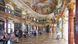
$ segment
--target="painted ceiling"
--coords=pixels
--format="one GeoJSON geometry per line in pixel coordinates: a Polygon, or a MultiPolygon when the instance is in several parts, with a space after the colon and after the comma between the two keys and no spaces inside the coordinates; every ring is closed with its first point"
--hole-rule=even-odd
{"type": "Polygon", "coordinates": [[[14,0],[14,4],[15,2],[17,6],[24,8],[26,7],[27,9],[27,5],[28,7],[29,5],[28,10],[29,8],[33,10],[32,11],[36,12],[36,13],[44,15],[48,15],[52,13],[57,9],[61,7],[63,5],[63,1],[61,0],[16,0],[18,1],[14,0]]]}

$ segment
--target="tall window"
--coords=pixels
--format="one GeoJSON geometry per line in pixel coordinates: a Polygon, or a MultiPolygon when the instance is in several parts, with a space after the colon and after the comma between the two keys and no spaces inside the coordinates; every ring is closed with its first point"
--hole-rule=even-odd
{"type": "Polygon", "coordinates": [[[8,33],[10,33],[14,32],[14,25],[13,21],[9,21],[8,24],[8,33]]]}

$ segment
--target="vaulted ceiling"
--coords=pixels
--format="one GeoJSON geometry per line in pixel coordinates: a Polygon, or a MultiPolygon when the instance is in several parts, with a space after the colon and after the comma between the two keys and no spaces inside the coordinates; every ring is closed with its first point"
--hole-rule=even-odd
{"type": "Polygon", "coordinates": [[[53,15],[52,15],[54,12],[58,12],[60,9],[59,8],[62,8],[63,7],[63,1],[62,0],[13,0],[13,1],[18,6],[18,8],[22,8],[22,10],[27,11],[28,13],[34,14],[36,16],[36,15],[41,17],[41,16],[44,17],[47,16],[48,17],[49,16],[49,18],[51,17],[52,18],[53,15]],[[59,9],[59,10],[58,10],[59,9]]]}
{"type": "Polygon", "coordinates": [[[62,12],[64,8],[64,1],[62,0],[12,0],[12,2],[14,2],[18,8],[20,8],[23,12],[24,10],[25,16],[31,18],[29,17],[33,18],[33,17],[38,20],[34,21],[37,23],[45,23],[43,22],[48,23],[53,23],[49,21],[52,21],[53,17],[54,19],[56,15],[60,14],[61,10],[62,12]]]}

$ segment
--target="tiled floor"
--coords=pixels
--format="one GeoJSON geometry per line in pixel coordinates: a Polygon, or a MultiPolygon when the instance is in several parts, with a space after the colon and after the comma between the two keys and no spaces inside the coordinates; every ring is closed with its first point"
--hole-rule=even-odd
{"type": "Polygon", "coordinates": [[[63,39],[57,40],[55,34],[43,34],[45,35],[35,36],[37,37],[33,37],[29,38],[31,37],[26,38],[22,38],[19,43],[16,44],[68,44],[68,42],[63,39]]]}

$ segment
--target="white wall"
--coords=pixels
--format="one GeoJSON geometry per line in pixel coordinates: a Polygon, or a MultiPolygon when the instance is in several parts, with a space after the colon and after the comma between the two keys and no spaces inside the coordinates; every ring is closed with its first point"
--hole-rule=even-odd
{"type": "Polygon", "coordinates": [[[65,15],[63,27],[64,28],[63,31],[64,31],[63,34],[65,36],[63,36],[65,40],[68,40],[68,11],[66,7],[65,14],[63,15],[65,15]]]}

